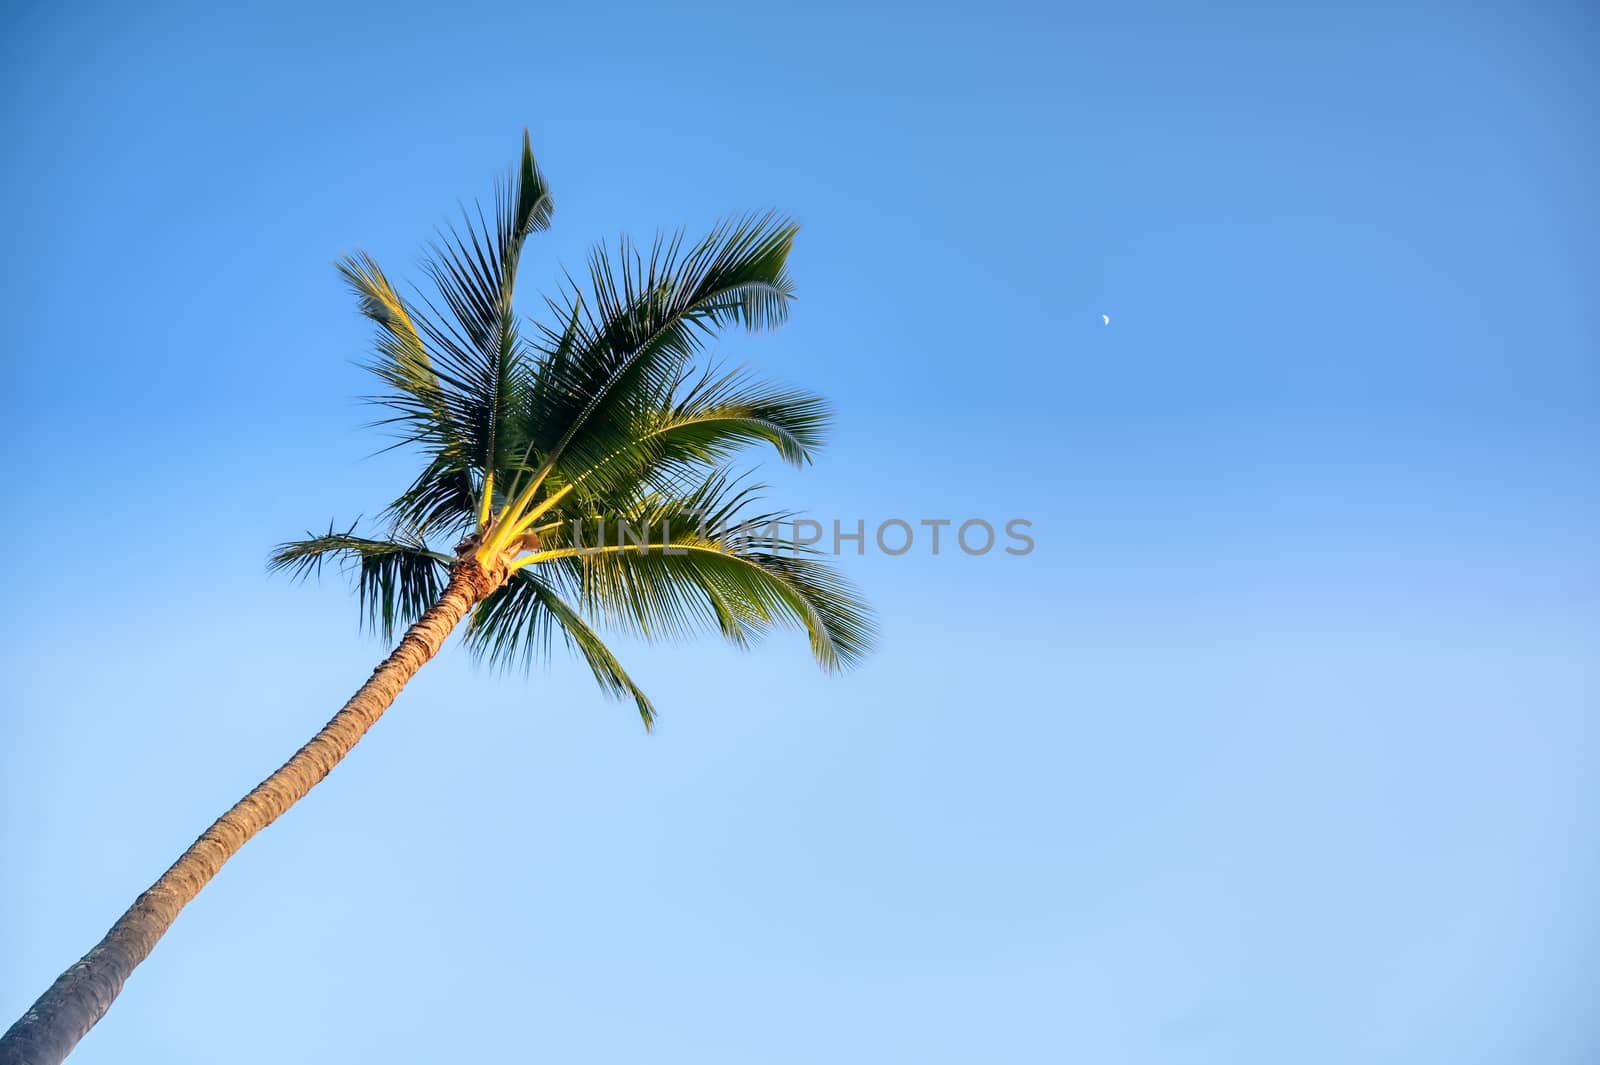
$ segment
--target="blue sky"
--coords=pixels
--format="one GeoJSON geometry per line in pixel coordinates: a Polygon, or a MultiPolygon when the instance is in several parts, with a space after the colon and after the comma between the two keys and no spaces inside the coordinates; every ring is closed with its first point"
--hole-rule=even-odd
{"type": "Polygon", "coordinates": [[[1568,1063],[1594,1061],[1600,882],[1600,528],[1594,18],[1575,5],[1384,6],[797,6],[789,8],[262,5],[127,7],[13,5],[0,43],[11,228],[0,271],[11,416],[6,419],[4,742],[0,746],[0,1013],[15,1017],[204,826],[316,730],[384,654],[337,579],[299,588],[263,572],[270,545],[328,521],[377,511],[408,470],[361,427],[363,329],[329,262],[358,245],[405,275],[429,233],[509,166],[525,125],[557,195],[556,224],[523,257],[524,308],[593,242],[778,205],[802,220],[793,322],[771,337],[729,337],[718,351],[835,399],[841,420],[831,449],[803,476],[762,465],[784,501],[826,519],[1031,519],[1033,554],[864,556],[843,563],[882,614],[882,649],[858,674],[823,678],[794,637],[743,654],[714,643],[619,649],[664,712],[653,737],[567,660],[525,679],[495,677],[448,649],[326,784],[243,851],[184,914],[73,1061],[487,1060],[719,1062],[1568,1063]]]}

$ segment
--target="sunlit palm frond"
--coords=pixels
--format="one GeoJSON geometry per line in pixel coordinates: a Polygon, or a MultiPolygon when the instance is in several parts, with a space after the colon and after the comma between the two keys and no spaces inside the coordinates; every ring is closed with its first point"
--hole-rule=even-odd
{"type": "Polygon", "coordinates": [[[617,448],[573,478],[580,500],[605,499],[616,505],[641,488],[660,488],[690,480],[726,462],[750,445],[770,444],[783,460],[797,466],[809,462],[822,444],[833,414],[826,400],[806,392],[778,387],[755,378],[742,369],[724,372],[712,366],[675,391],[674,397],[661,405],[637,411],[630,431],[619,439],[617,448]]]}
{"type": "Polygon", "coordinates": [[[378,424],[395,427],[402,443],[415,443],[436,454],[454,449],[463,431],[448,388],[442,382],[417,328],[418,313],[397,293],[375,260],[363,251],[342,258],[335,266],[357,298],[360,312],[379,327],[375,342],[376,356],[365,365],[389,390],[371,399],[393,413],[378,424]]]}
{"type": "Polygon", "coordinates": [[[869,652],[873,639],[873,619],[852,586],[807,548],[794,544],[791,514],[753,510],[755,488],[742,488],[720,471],[690,492],[649,496],[624,512],[599,513],[552,530],[529,564],[560,572],[586,613],[647,638],[688,636],[711,628],[740,645],[779,627],[797,627],[807,633],[816,661],[830,671],[852,666],[869,652]]]}

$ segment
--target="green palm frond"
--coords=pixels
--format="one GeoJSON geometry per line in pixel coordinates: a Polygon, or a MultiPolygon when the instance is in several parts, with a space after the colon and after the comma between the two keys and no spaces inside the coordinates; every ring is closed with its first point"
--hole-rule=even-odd
{"type": "Polygon", "coordinates": [[[548,658],[554,633],[559,632],[568,647],[581,653],[603,690],[616,697],[633,699],[647,729],[652,726],[656,711],[647,696],[636,685],[607,646],[577,610],[535,574],[525,570],[515,573],[507,584],[479,604],[471,620],[467,635],[468,646],[481,658],[505,666],[518,663],[527,668],[548,658]]]}
{"type": "Polygon", "coordinates": [[[361,313],[377,325],[376,356],[365,365],[390,391],[371,400],[393,412],[377,424],[398,427],[401,442],[418,444],[439,455],[455,451],[464,435],[465,425],[446,378],[443,382],[416,327],[421,318],[416,309],[398,294],[374,259],[362,251],[341,259],[335,266],[357,298],[361,313]]]}
{"type": "Polygon", "coordinates": [[[436,534],[446,537],[458,537],[472,522],[479,493],[479,481],[453,455],[445,454],[434,456],[410,486],[384,509],[384,513],[395,532],[421,538],[436,534]]]}
{"type": "Polygon", "coordinates": [[[831,405],[821,397],[803,391],[779,388],[751,377],[743,367],[722,374],[710,366],[683,394],[668,417],[649,431],[654,435],[671,438],[685,445],[698,444],[694,457],[704,462],[726,457],[733,441],[764,441],[773,445],[783,459],[796,467],[812,461],[815,452],[822,446],[833,415],[831,405]]]}
{"type": "Polygon", "coordinates": [[[424,530],[470,524],[493,499],[496,475],[514,468],[527,443],[517,435],[536,359],[521,334],[513,308],[515,280],[525,237],[549,226],[554,203],[525,133],[520,164],[497,192],[495,218],[464,211],[461,225],[440,232],[422,266],[433,284],[434,295],[419,294],[415,304],[400,297],[371,257],[359,252],[342,260],[338,268],[357,295],[363,314],[379,325],[377,352],[369,367],[387,389],[371,399],[391,413],[377,424],[396,430],[402,444],[418,445],[432,457],[421,478],[389,508],[398,526],[424,530]]]}
{"type": "Polygon", "coordinates": [[[683,482],[727,462],[748,445],[771,444],[785,462],[798,466],[808,463],[822,445],[832,418],[831,406],[823,398],[802,391],[780,388],[755,378],[741,368],[726,372],[710,366],[687,384],[674,390],[674,398],[662,405],[637,412],[632,425],[615,450],[574,477],[580,500],[609,499],[612,503],[641,487],[662,487],[683,482]]]}
{"type": "Polygon", "coordinates": [[[411,625],[440,597],[447,581],[450,557],[433,552],[420,539],[378,540],[353,536],[353,531],[339,532],[331,527],[326,533],[278,545],[269,559],[269,569],[288,572],[297,579],[320,575],[324,562],[332,560],[351,576],[358,591],[362,613],[367,623],[391,640],[397,630],[411,625]]]}
{"type": "Polygon", "coordinates": [[[688,493],[649,495],[624,512],[594,513],[551,530],[530,564],[558,573],[586,613],[648,639],[682,637],[713,629],[740,646],[777,628],[799,628],[808,635],[815,659],[829,672],[853,666],[869,652],[873,642],[873,617],[852,586],[811,551],[783,533],[794,517],[786,512],[754,512],[758,486],[742,487],[720,470],[688,493]]]}
{"type": "Polygon", "coordinates": [[[509,247],[513,241],[525,237],[531,232],[549,230],[554,210],[554,201],[545,178],[532,153],[530,133],[525,129],[515,185],[515,195],[499,214],[511,223],[501,234],[501,248],[509,247]]]}
{"type": "Polygon", "coordinates": [[[681,234],[656,239],[647,256],[628,240],[621,241],[615,257],[601,246],[590,253],[588,297],[574,284],[558,307],[568,330],[545,333],[538,373],[541,384],[530,393],[538,402],[525,411],[528,454],[543,454],[545,468],[560,470],[570,479],[628,443],[637,412],[665,403],[705,341],[727,324],[739,324],[752,331],[773,327],[783,321],[794,290],[785,266],[798,226],[773,212],[726,221],[687,249],[681,234]]]}

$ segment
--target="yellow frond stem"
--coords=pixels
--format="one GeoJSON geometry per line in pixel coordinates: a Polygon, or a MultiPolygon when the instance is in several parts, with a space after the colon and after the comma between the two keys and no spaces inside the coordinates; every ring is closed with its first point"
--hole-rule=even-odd
{"type": "Polygon", "coordinates": [[[576,485],[569,484],[554,493],[537,506],[524,513],[513,516],[508,520],[503,519],[485,546],[490,552],[502,552],[508,548],[514,540],[528,531],[536,521],[570,493],[576,485]]]}
{"type": "Polygon", "coordinates": [[[713,551],[705,545],[691,544],[651,544],[612,545],[590,548],[559,548],[527,555],[515,561],[510,567],[513,571],[535,563],[561,558],[606,554],[631,553],[643,554],[659,548],[665,553],[685,554],[694,551],[724,554],[720,551],[713,551]]]}
{"type": "Polygon", "coordinates": [[[482,529],[488,526],[492,507],[494,475],[492,470],[485,474],[478,518],[478,528],[482,529]]]}
{"type": "Polygon", "coordinates": [[[547,462],[535,475],[531,483],[517,495],[515,499],[505,505],[496,517],[495,532],[484,546],[502,552],[516,535],[520,535],[520,530],[514,533],[508,531],[515,524],[528,517],[523,511],[531,504],[534,495],[547,477],[552,465],[547,462]]]}

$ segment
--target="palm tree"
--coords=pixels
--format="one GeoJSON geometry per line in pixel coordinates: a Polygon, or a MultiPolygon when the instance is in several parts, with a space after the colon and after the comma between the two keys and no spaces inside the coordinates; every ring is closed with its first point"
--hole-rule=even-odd
{"type": "Polygon", "coordinates": [[[513,288],[524,240],[549,225],[554,205],[525,133],[519,165],[497,191],[492,223],[480,209],[439,236],[424,264],[431,289],[404,299],[367,254],[347,256],[337,267],[377,331],[370,369],[381,382],[382,421],[422,455],[422,472],[386,509],[381,536],[336,529],[279,546],[270,565],[304,577],[334,559],[350,572],[368,622],[399,643],[343,708],[300,750],[216,821],[0,1039],[0,1063],[59,1063],[99,1019],[181,910],[240,847],[299,800],[347,754],[464,618],[468,648],[489,660],[532,662],[547,654],[556,633],[583,657],[605,692],[633,701],[648,729],[655,710],[591,624],[628,631],[647,639],[713,628],[740,646],[777,626],[803,629],[816,659],[828,671],[850,666],[866,653],[873,633],[869,612],[843,580],[812,554],[783,539],[783,512],[752,513],[755,494],[727,465],[746,446],[769,444],[790,464],[809,463],[831,416],[825,401],[706,361],[705,342],[727,325],[762,331],[783,322],[794,291],[785,266],[797,226],[774,213],[737,217],[690,244],[679,235],[590,253],[586,287],[569,276],[546,303],[549,323],[524,325],[513,311],[513,288]]]}

